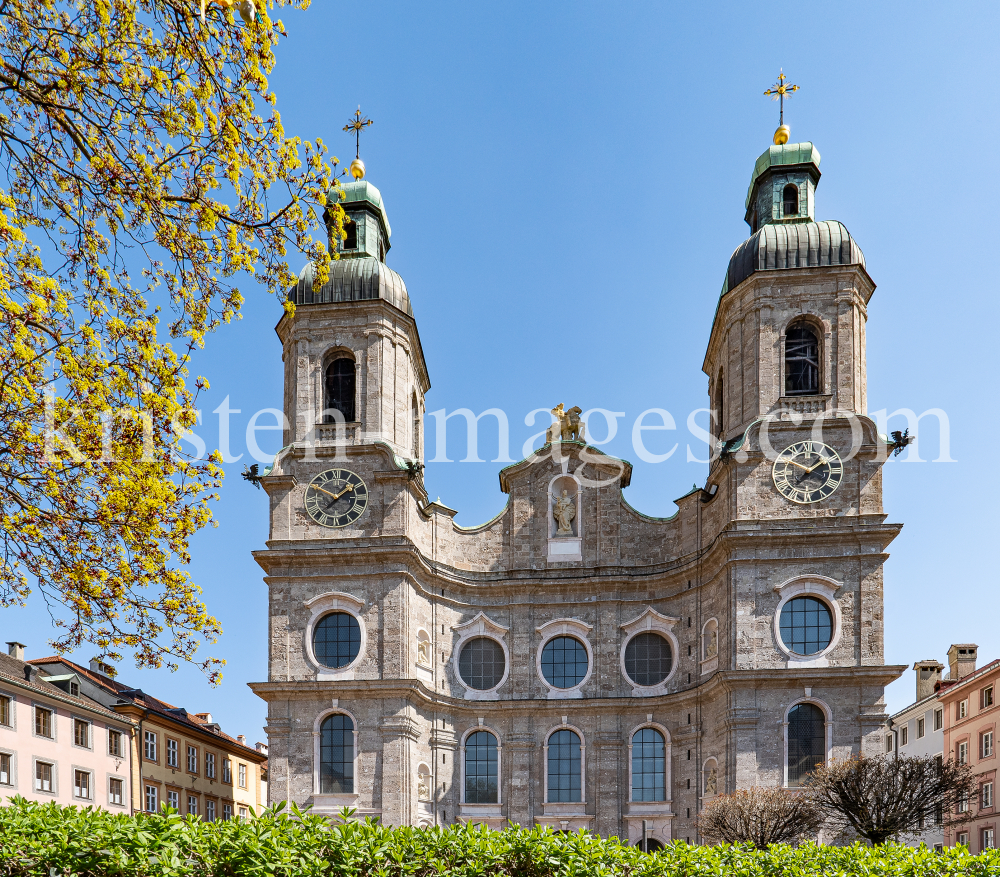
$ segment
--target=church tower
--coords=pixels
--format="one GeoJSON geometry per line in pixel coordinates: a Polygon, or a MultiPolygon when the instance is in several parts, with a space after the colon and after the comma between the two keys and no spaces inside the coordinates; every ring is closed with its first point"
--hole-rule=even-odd
{"type": "Polygon", "coordinates": [[[883,664],[882,566],[899,525],[885,523],[880,473],[889,446],[866,415],[864,329],[873,290],[860,249],[841,223],[815,219],[820,156],[813,144],[780,142],[757,159],[745,204],[750,236],[731,257],[704,358],[718,445],[706,484],[677,499],[675,515],[659,519],[632,508],[623,498],[633,467],[584,444],[577,406],[558,404],[545,446],[498,473],[507,506],[478,527],[458,527],[453,509],[428,499],[421,476],[423,399],[430,385],[406,286],[385,263],[391,230],[380,192],[361,175],[344,186],[347,235],[328,282],[318,288],[308,267],[290,293],[297,308],[278,322],[285,376],[286,446],[262,480],[271,502],[267,549],[255,552],[269,589],[268,679],[250,687],[268,703],[269,795],[333,815],[345,806],[390,825],[510,824],[590,831],[655,846],[676,839],[698,841],[698,813],[715,795],[758,784],[798,788],[818,762],[877,750],[884,716],[883,688],[905,669],[883,664]]]}

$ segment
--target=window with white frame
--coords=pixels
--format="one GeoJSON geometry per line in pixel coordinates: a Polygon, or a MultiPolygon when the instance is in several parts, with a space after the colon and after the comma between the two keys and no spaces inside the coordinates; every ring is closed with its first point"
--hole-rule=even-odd
{"type": "Polygon", "coordinates": [[[981,834],[981,846],[982,850],[993,849],[995,846],[995,836],[993,828],[983,828],[981,834]]]}
{"type": "Polygon", "coordinates": [[[244,806],[239,806],[239,817],[241,821],[246,821],[248,817],[248,808],[244,806]]]}
{"type": "Polygon", "coordinates": [[[206,752],[205,755],[205,776],[210,779],[215,779],[216,775],[216,757],[214,753],[206,752]]]}
{"type": "Polygon", "coordinates": [[[194,746],[189,745],[187,748],[187,772],[195,774],[198,772],[198,749],[194,746]]]}
{"type": "Polygon", "coordinates": [[[50,763],[41,761],[37,761],[35,775],[35,791],[50,793],[54,791],[53,785],[54,765],[50,763]]]}
{"type": "Polygon", "coordinates": [[[963,719],[967,717],[968,713],[968,699],[965,699],[957,703],[957,719],[963,719]]]}
{"type": "Polygon", "coordinates": [[[89,722],[79,719],[73,719],[74,741],[74,745],[85,748],[90,748],[90,733],[91,727],[89,722]]]}
{"type": "Polygon", "coordinates": [[[957,760],[960,765],[968,763],[968,741],[961,741],[957,747],[957,760]]]}
{"type": "Polygon", "coordinates": [[[232,805],[228,803],[223,803],[223,821],[231,821],[233,814],[232,805]]]}
{"type": "Polygon", "coordinates": [[[981,695],[981,708],[986,709],[991,708],[994,704],[994,687],[991,685],[982,690],[981,695]]]}
{"type": "Polygon", "coordinates": [[[968,847],[968,832],[959,832],[956,837],[956,841],[958,845],[968,847]]]}
{"type": "Polygon", "coordinates": [[[90,772],[84,770],[74,769],[74,797],[90,800],[91,796],[92,778],[90,772]]]}
{"type": "Polygon", "coordinates": [[[144,732],[144,756],[147,761],[157,762],[157,734],[148,730],[144,732]]]}
{"type": "Polygon", "coordinates": [[[222,780],[227,783],[231,783],[232,779],[231,762],[228,758],[224,758],[222,763],[223,771],[222,780]]]}
{"type": "Polygon", "coordinates": [[[13,785],[13,773],[12,768],[13,762],[12,755],[8,753],[0,753],[0,785],[13,785]]]}
{"type": "Polygon", "coordinates": [[[900,730],[900,745],[904,746],[908,744],[908,725],[903,725],[900,730]]]}
{"type": "Polygon", "coordinates": [[[205,817],[207,822],[214,822],[216,818],[216,802],[213,800],[206,800],[206,810],[205,817]]]}
{"type": "Polygon", "coordinates": [[[108,730],[108,755],[119,757],[123,756],[124,748],[123,734],[119,730],[108,730]]]}
{"type": "Polygon", "coordinates": [[[247,764],[240,763],[238,767],[239,787],[247,790],[247,764]]]}
{"type": "Polygon", "coordinates": [[[961,814],[968,812],[969,808],[969,799],[967,794],[963,794],[960,798],[957,805],[957,812],[961,814]]]}
{"type": "Polygon", "coordinates": [[[982,758],[988,758],[992,757],[994,749],[994,732],[990,730],[983,733],[981,737],[980,753],[982,758]]]}
{"type": "Polygon", "coordinates": [[[36,736],[48,738],[53,738],[54,732],[53,711],[44,707],[34,706],[34,732],[36,736]]]}
{"type": "Polygon", "coordinates": [[[994,807],[994,785],[992,781],[983,784],[981,792],[981,809],[987,809],[994,807]]]}
{"type": "Polygon", "coordinates": [[[147,784],[145,786],[144,798],[145,808],[146,812],[157,812],[158,808],[158,790],[156,786],[147,784]]]}
{"type": "Polygon", "coordinates": [[[113,805],[123,805],[124,801],[124,784],[122,778],[110,778],[109,783],[109,803],[113,805]]]}
{"type": "Polygon", "coordinates": [[[925,737],[925,719],[920,717],[917,721],[916,735],[918,739],[925,737]]]}
{"type": "Polygon", "coordinates": [[[180,808],[179,797],[179,792],[177,791],[168,789],[166,792],[166,803],[168,807],[179,812],[180,808]]]}
{"type": "Polygon", "coordinates": [[[178,741],[168,738],[166,739],[166,764],[168,767],[177,768],[179,767],[179,745],[178,741]]]}
{"type": "Polygon", "coordinates": [[[198,804],[198,797],[194,795],[188,795],[187,800],[187,814],[197,816],[199,811],[198,804]]]}

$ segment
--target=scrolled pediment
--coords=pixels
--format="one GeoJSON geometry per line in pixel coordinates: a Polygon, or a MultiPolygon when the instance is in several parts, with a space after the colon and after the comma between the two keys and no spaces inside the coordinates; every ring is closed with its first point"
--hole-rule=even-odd
{"type": "Polygon", "coordinates": [[[453,626],[452,630],[458,633],[464,638],[469,636],[489,634],[501,640],[510,629],[492,620],[480,611],[473,619],[462,624],[453,626]]]}
{"type": "Polygon", "coordinates": [[[649,607],[640,615],[631,621],[622,624],[619,626],[629,634],[647,630],[659,630],[670,633],[674,625],[680,622],[680,618],[664,615],[649,607]]]}

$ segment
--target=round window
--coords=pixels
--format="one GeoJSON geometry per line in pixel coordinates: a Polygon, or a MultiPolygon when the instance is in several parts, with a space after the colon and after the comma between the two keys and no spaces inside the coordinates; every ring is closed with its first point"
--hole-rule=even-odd
{"type": "Polygon", "coordinates": [[[459,658],[459,673],[464,683],[472,689],[481,691],[490,690],[498,686],[503,678],[506,669],[504,652],[498,641],[485,637],[477,637],[469,641],[463,646],[459,658]]]}
{"type": "Polygon", "coordinates": [[[641,686],[654,686],[664,681],[668,676],[672,668],[672,651],[669,641],[659,634],[647,632],[636,635],[628,641],[625,651],[625,665],[626,673],[634,684],[641,686]]]}
{"type": "Polygon", "coordinates": [[[315,626],[313,634],[313,648],[317,661],[324,666],[335,670],[346,666],[355,660],[359,654],[361,642],[361,632],[359,623],[353,615],[345,612],[333,612],[320,619],[315,626]]]}
{"type": "Polygon", "coordinates": [[[819,599],[809,596],[799,596],[788,601],[781,610],[779,629],[781,637],[787,649],[796,654],[806,656],[815,654],[827,648],[832,640],[833,620],[831,612],[826,603],[819,599]]]}
{"type": "Polygon", "coordinates": [[[579,640],[569,636],[557,636],[547,642],[542,650],[541,669],[544,679],[555,688],[566,689],[572,688],[579,684],[587,674],[589,663],[588,655],[585,646],[579,640]]]}

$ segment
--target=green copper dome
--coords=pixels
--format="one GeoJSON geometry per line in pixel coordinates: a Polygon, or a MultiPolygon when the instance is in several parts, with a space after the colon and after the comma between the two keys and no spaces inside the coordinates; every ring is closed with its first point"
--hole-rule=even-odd
{"type": "MultiPolygon", "coordinates": [[[[350,212],[349,207],[354,206],[359,206],[366,203],[374,207],[378,213],[385,230],[386,238],[391,237],[391,231],[381,195],[379,189],[365,179],[344,182],[340,187],[344,196],[339,202],[345,212],[350,212]]],[[[331,201],[336,197],[335,191],[331,190],[331,201]]]]}
{"type": "Polygon", "coordinates": [[[772,168],[776,168],[784,166],[812,164],[815,168],[817,180],[819,175],[819,166],[821,158],[819,151],[811,141],[792,144],[772,145],[757,159],[752,175],[745,204],[748,209],[752,200],[755,187],[760,177],[772,168]]]}

